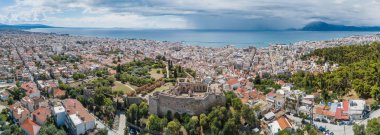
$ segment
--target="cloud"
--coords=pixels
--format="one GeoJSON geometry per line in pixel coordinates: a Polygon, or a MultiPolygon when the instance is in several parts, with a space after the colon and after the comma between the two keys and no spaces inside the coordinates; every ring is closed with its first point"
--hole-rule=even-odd
{"type": "Polygon", "coordinates": [[[48,23],[57,26],[76,27],[80,26],[81,27],[104,27],[108,28],[117,27],[124,27],[128,26],[128,28],[148,29],[167,28],[173,28],[180,29],[191,28],[191,25],[186,22],[183,18],[175,16],[161,16],[147,17],[139,15],[134,14],[124,15],[120,15],[112,14],[110,15],[105,15],[89,17],[69,18],[59,18],[55,17],[49,18],[48,23]],[[85,26],[82,24],[86,24],[85,26]]]}
{"type": "Polygon", "coordinates": [[[282,29],[292,27],[300,27],[312,21],[325,21],[333,23],[352,25],[380,25],[380,2],[373,0],[367,0],[364,2],[361,0],[270,0],[171,0],[53,0],[16,0],[14,5],[6,7],[0,10],[8,16],[0,16],[0,22],[18,23],[27,22],[42,22],[66,26],[120,27],[139,28],[145,27],[150,28],[188,28],[211,29],[282,29]],[[117,20],[105,20],[101,18],[115,19],[117,20]],[[71,14],[67,14],[74,11],[77,13],[71,14]],[[62,22],[67,20],[67,24],[62,22]]]}

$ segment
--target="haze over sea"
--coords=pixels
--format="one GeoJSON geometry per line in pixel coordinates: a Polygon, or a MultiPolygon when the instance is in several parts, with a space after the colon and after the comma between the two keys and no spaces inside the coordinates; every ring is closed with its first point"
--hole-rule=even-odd
{"type": "Polygon", "coordinates": [[[347,31],[242,31],[220,30],[146,30],[124,29],[111,28],[113,29],[97,28],[35,28],[28,31],[35,32],[54,33],[75,35],[78,36],[101,37],[116,38],[143,39],[156,40],[161,41],[182,42],[188,45],[195,45],[209,47],[222,47],[228,45],[234,45],[235,47],[244,48],[251,46],[259,47],[266,47],[270,44],[288,44],[303,41],[312,41],[329,40],[356,35],[365,35],[380,34],[380,32],[347,31]]]}

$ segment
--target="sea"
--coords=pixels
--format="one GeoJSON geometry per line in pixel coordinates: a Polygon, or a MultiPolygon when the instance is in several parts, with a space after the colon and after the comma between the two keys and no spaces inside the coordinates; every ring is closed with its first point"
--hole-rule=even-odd
{"type": "Polygon", "coordinates": [[[208,47],[223,47],[227,45],[231,45],[240,48],[246,48],[252,46],[260,48],[268,46],[272,44],[290,44],[302,41],[313,41],[330,40],[357,35],[367,35],[380,34],[380,32],[349,31],[250,31],[228,30],[176,30],[148,29],[131,29],[109,28],[34,28],[27,31],[36,32],[52,33],[63,34],[67,34],[75,36],[102,37],[114,38],[143,39],[176,42],[181,42],[186,45],[192,45],[208,47]]]}

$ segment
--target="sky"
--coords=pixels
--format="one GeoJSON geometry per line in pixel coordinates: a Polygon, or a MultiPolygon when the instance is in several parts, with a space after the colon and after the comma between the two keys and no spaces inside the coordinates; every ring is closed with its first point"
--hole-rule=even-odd
{"type": "Polygon", "coordinates": [[[9,24],[45,24],[54,26],[71,27],[121,28],[146,29],[220,29],[243,30],[272,30],[292,28],[299,28],[310,22],[317,21],[322,21],[330,23],[359,26],[380,26],[380,0],[0,0],[0,23],[9,24]]]}

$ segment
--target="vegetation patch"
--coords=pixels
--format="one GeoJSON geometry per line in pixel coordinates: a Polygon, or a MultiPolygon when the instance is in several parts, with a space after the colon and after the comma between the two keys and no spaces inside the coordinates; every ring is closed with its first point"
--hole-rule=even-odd
{"type": "Polygon", "coordinates": [[[118,80],[124,83],[128,82],[131,84],[139,87],[148,84],[155,82],[155,78],[151,77],[150,73],[149,72],[153,69],[164,68],[165,66],[163,62],[162,61],[158,61],[148,58],[143,59],[145,60],[136,60],[123,65],[119,65],[116,67],[117,73],[115,76],[117,80],[118,80]]]}
{"type": "Polygon", "coordinates": [[[297,88],[307,90],[314,92],[321,90],[321,95],[325,100],[336,99],[337,97],[341,97],[349,93],[352,89],[356,92],[359,97],[366,98],[372,97],[379,101],[380,97],[380,43],[373,43],[369,45],[359,45],[345,46],[329,48],[318,49],[303,57],[305,59],[316,58],[319,64],[323,64],[326,62],[331,64],[334,63],[340,64],[339,68],[331,72],[316,74],[311,73],[302,71],[295,74],[291,77],[291,83],[292,81],[297,88]]]}

